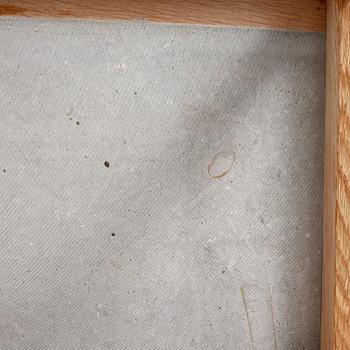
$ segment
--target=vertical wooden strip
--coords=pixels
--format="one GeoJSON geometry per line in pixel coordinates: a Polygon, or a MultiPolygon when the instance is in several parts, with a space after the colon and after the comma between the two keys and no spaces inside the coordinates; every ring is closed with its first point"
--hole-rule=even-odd
{"type": "Polygon", "coordinates": [[[333,349],[350,350],[350,212],[350,86],[350,0],[329,0],[327,10],[327,61],[326,86],[325,167],[324,225],[324,251],[323,274],[322,319],[321,349],[326,350],[333,349]]]}

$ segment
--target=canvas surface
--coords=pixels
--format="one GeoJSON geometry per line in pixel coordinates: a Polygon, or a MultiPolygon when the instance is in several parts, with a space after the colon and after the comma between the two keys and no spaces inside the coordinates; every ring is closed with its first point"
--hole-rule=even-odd
{"type": "Polygon", "coordinates": [[[138,22],[95,23],[91,22],[2,19],[0,23],[0,309],[0,350],[47,349],[53,350],[158,349],[243,349],[319,349],[322,213],[325,36],[321,35],[248,29],[161,25],[138,22]]]}

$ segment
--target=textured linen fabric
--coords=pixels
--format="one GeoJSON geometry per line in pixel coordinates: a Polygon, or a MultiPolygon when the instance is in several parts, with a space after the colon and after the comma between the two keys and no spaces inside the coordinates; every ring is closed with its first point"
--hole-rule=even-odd
{"type": "Polygon", "coordinates": [[[0,350],[199,349],[309,349],[319,349],[320,320],[324,107],[324,74],[325,36],[320,34],[196,26],[151,24],[143,22],[97,22],[15,19],[0,19],[0,350]]]}

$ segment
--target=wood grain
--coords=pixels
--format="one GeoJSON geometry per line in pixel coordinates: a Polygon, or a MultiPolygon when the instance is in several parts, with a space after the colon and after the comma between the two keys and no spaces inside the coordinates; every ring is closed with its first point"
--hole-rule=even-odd
{"type": "Polygon", "coordinates": [[[321,350],[338,349],[346,350],[350,348],[350,0],[329,0],[327,14],[327,56],[326,93],[325,178],[324,217],[324,252],[323,275],[322,315],[321,350]]]}
{"type": "Polygon", "coordinates": [[[73,0],[0,0],[0,15],[7,16],[47,17],[62,18],[73,18],[107,20],[120,19],[126,20],[137,19],[144,19],[149,21],[164,22],[221,25],[247,26],[321,32],[325,30],[325,20],[326,6],[323,0],[197,0],[73,0]]]}

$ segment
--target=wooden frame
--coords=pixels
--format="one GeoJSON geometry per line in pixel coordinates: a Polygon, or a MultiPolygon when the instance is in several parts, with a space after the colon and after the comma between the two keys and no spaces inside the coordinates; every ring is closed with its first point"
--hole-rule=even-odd
{"type": "MultiPolygon", "coordinates": [[[[328,0],[327,9],[327,59],[326,84],[325,168],[324,211],[324,236],[322,300],[321,350],[338,349],[350,349],[350,118],[350,0],[328,0]]],[[[0,0],[0,15],[10,15],[64,18],[64,17],[102,20],[107,19],[142,19],[165,22],[234,25],[321,32],[326,28],[326,6],[323,0],[187,0],[106,0],[102,1],[94,0],[0,0]]]]}
{"type": "Polygon", "coordinates": [[[350,349],[350,223],[350,113],[350,0],[329,0],[328,4],[327,17],[327,56],[326,89],[325,162],[324,211],[324,232],[322,314],[322,349],[350,349]]]}
{"type": "Polygon", "coordinates": [[[120,19],[128,20],[133,19],[142,19],[161,22],[231,25],[291,29],[310,31],[325,31],[325,0],[198,0],[0,0],[0,15],[13,15],[62,18],[79,18],[103,20],[120,19]]]}

